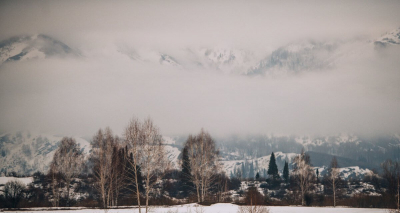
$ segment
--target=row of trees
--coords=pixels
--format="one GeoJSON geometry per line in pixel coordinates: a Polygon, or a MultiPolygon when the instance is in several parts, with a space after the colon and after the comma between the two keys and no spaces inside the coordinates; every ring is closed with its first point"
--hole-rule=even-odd
{"type": "MultiPolygon", "coordinates": [[[[62,199],[64,205],[71,206],[70,196],[74,193],[70,191],[74,184],[86,184],[96,192],[102,208],[120,205],[122,200],[137,204],[141,213],[141,206],[145,205],[147,213],[150,197],[165,196],[165,191],[161,193],[160,188],[170,189],[175,187],[183,197],[194,196],[197,202],[204,202],[213,196],[218,202],[233,185],[240,186],[240,181],[231,177],[230,181],[222,171],[218,161],[219,155],[215,142],[208,132],[202,130],[196,135],[189,135],[182,149],[181,164],[181,171],[172,171],[170,161],[167,157],[162,138],[158,128],[153,123],[151,119],[144,120],[132,119],[125,129],[122,137],[115,136],[110,128],[101,129],[91,138],[92,149],[87,159],[75,140],[67,137],[62,139],[59,147],[55,153],[48,174],[41,190],[46,191],[48,186],[49,198],[53,206],[59,206],[62,199]],[[176,184],[167,180],[179,176],[180,182],[176,184]],[[86,178],[81,174],[87,174],[86,178]]],[[[309,155],[302,150],[301,154],[296,156],[293,160],[293,169],[289,176],[289,169],[288,162],[285,162],[282,176],[286,183],[294,184],[299,189],[302,205],[305,205],[307,194],[311,192],[317,183],[318,178],[311,164],[309,155]]],[[[384,176],[389,182],[389,189],[390,193],[397,196],[397,208],[399,200],[400,165],[396,162],[387,161],[383,164],[384,176]]],[[[329,173],[326,179],[332,189],[334,202],[336,207],[336,189],[340,181],[337,159],[333,158],[330,166],[329,173]]],[[[267,173],[273,182],[280,179],[274,153],[272,152],[267,173]]]]}
{"type": "MultiPolygon", "coordinates": [[[[92,137],[92,150],[86,163],[84,163],[84,154],[74,139],[66,137],[62,139],[61,143],[53,158],[49,172],[51,179],[52,202],[53,206],[59,206],[61,196],[67,200],[66,205],[69,206],[71,181],[79,176],[83,170],[87,171],[94,180],[93,188],[100,194],[101,206],[105,208],[118,205],[119,198],[126,194],[135,199],[141,213],[141,206],[145,205],[145,212],[148,212],[149,200],[151,195],[156,195],[160,181],[171,168],[171,162],[167,157],[163,140],[158,128],[154,125],[151,119],[144,120],[132,119],[124,131],[123,138],[113,135],[111,128],[101,129],[92,137]],[[62,196],[64,192],[62,188],[66,188],[66,195],[62,196]]],[[[190,135],[184,145],[182,159],[182,178],[187,192],[196,191],[197,202],[204,202],[212,188],[216,187],[215,183],[218,178],[222,179],[219,173],[218,152],[214,141],[206,131],[202,130],[198,135],[190,135]]]]}

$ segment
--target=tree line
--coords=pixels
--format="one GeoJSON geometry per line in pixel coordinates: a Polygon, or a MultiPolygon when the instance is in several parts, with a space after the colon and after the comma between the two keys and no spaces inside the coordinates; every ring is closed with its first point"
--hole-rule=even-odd
{"type": "MultiPolygon", "coordinates": [[[[64,137],[54,155],[47,174],[35,173],[33,177],[34,181],[26,187],[17,181],[11,181],[5,185],[4,195],[0,196],[1,207],[36,206],[66,206],[83,205],[91,207],[100,207],[105,209],[122,205],[137,205],[140,213],[143,206],[145,212],[149,212],[149,206],[156,204],[177,204],[172,198],[176,198],[182,202],[196,202],[200,203],[215,202],[235,202],[232,198],[232,191],[236,191],[246,199],[235,201],[240,204],[278,204],[268,198],[271,191],[281,192],[287,189],[286,194],[279,198],[289,204],[294,204],[298,199],[302,205],[309,205],[312,199],[323,199],[327,193],[332,197],[334,207],[345,182],[340,176],[339,167],[336,158],[332,159],[328,174],[321,179],[318,172],[312,166],[310,156],[303,151],[292,159],[292,170],[289,172],[289,163],[285,161],[281,178],[276,164],[275,153],[271,153],[268,169],[263,170],[265,174],[254,173],[254,163],[247,164],[250,169],[247,174],[248,186],[246,192],[242,192],[242,177],[238,175],[245,170],[244,165],[228,178],[222,170],[219,160],[220,155],[215,141],[208,132],[202,129],[198,134],[188,136],[181,151],[179,170],[173,168],[167,154],[160,131],[150,118],[142,121],[134,118],[129,123],[124,130],[122,137],[113,134],[111,128],[99,129],[94,135],[91,141],[92,149],[87,157],[73,138],[64,137]],[[323,184],[324,193],[322,198],[313,196],[323,184]],[[258,187],[264,190],[264,195],[259,194],[258,187]]],[[[389,160],[382,164],[383,172],[381,179],[371,177],[370,181],[377,188],[381,187],[392,205],[399,207],[400,164],[389,160]]]]}

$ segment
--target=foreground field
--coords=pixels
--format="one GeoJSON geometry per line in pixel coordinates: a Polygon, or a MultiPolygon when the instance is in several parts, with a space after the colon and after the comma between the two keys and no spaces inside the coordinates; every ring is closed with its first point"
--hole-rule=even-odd
{"type": "MultiPolygon", "coordinates": [[[[195,204],[189,204],[176,206],[166,207],[152,207],[149,212],[160,213],[234,213],[238,212],[238,206],[233,204],[223,204],[216,204],[209,206],[199,206],[195,204]]],[[[312,213],[331,213],[335,212],[346,213],[385,213],[390,212],[385,209],[351,208],[347,208],[339,207],[335,208],[325,207],[301,207],[289,206],[285,207],[277,206],[269,206],[270,213],[312,213]]],[[[96,209],[83,209],[79,208],[66,210],[44,209],[38,208],[36,209],[25,210],[22,212],[27,213],[31,212],[34,213],[47,213],[50,211],[55,212],[82,213],[86,212],[93,213],[103,213],[107,211],[96,209]]],[[[111,213],[128,213],[138,212],[138,208],[127,208],[125,209],[110,209],[106,212],[111,213]]],[[[15,212],[14,210],[9,212],[15,212]]]]}

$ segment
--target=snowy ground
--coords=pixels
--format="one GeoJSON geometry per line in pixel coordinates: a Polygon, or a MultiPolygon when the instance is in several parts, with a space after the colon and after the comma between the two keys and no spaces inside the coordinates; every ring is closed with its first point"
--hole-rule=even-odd
{"type": "Polygon", "coordinates": [[[33,178],[31,177],[20,178],[16,177],[0,177],[0,185],[4,185],[5,184],[9,181],[16,180],[20,181],[26,185],[30,184],[33,180],[33,178]]]}
{"type": "MultiPolygon", "coordinates": [[[[233,204],[220,203],[222,204],[216,204],[209,206],[199,206],[195,204],[189,204],[176,206],[166,207],[153,207],[150,212],[159,213],[236,213],[238,210],[238,206],[233,204]]],[[[329,213],[333,212],[348,213],[385,213],[389,211],[385,209],[376,209],[354,208],[345,208],[339,207],[335,208],[325,207],[300,207],[288,206],[286,207],[276,206],[269,207],[271,213],[300,213],[304,212],[311,213],[329,213]]],[[[78,209],[74,210],[59,210],[55,212],[60,212],[82,213],[86,212],[95,213],[104,213],[104,210],[96,209],[78,209]]],[[[110,213],[128,213],[138,212],[138,209],[132,208],[126,209],[111,209],[107,211],[110,213]]],[[[28,212],[37,213],[48,213],[49,211],[54,212],[54,209],[46,209],[36,208],[38,209],[25,210],[24,213],[30,213],[28,212]]]]}

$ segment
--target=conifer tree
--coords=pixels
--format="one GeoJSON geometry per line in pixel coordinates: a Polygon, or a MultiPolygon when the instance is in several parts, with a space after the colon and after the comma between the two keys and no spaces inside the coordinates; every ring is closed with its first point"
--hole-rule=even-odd
{"type": "Polygon", "coordinates": [[[185,196],[188,196],[190,192],[194,189],[194,186],[192,181],[191,170],[187,147],[184,147],[182,153],[182,163],[181,167],[182,167],[181,173],[182,191],[183,191],[185,196]]]}
{"type": "Polygon", "coordinates": [[[255,177],[256,180],[259,180],[260,176],[258,171],[255,177]]]}
{"type": "Polygon", "coordinates": [[[287,183],[289,180],[289,174],[288,163],[286,160],[285,163],[283,171],[283,177],[287,183]]]}
{"type": "Polygon", "coordinates": [[[241,170],[241,176],[242,178],[246,178],[246,173],[244,164],[242,161],[241,170]]]}
{"type": "Polygon", "coordinates": [[[249,178],[251,178],[251,179],[255,177],[254,173],[254,169],[253,162],[250,164],[249,173],[249,178]]]}
{"type": "Polygon", "coordinates": [[[270,159],[268,171],[268,175],[272,176],[274,179],[279,177],[278,171],[278,167],[277,167],[274,153],[272,152],[270,159]]]}

